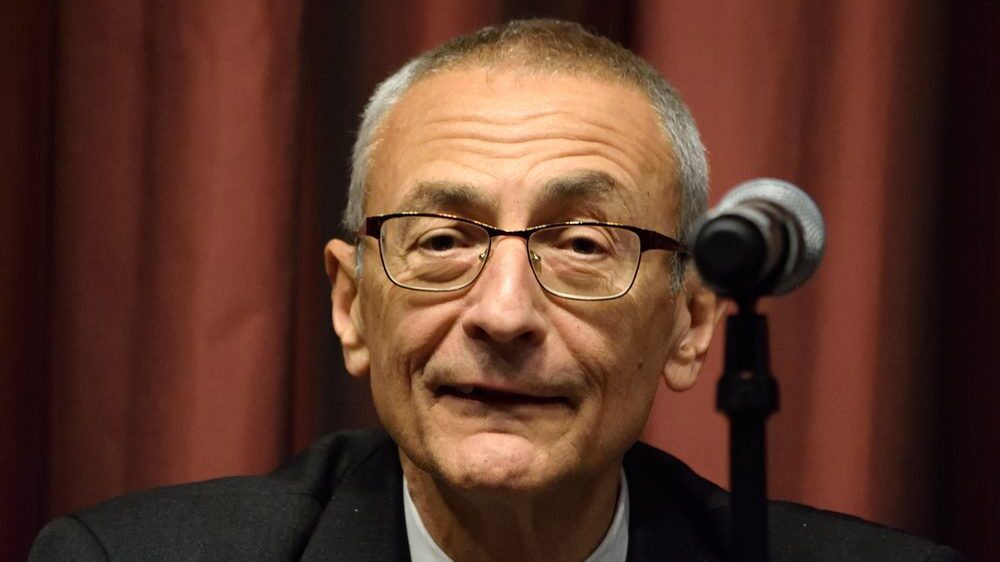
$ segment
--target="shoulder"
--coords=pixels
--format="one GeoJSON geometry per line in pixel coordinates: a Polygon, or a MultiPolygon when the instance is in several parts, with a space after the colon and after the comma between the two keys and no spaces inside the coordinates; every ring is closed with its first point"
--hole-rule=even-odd
{"type": "MultiPolygon", "coordinates": [[[[768,508],[771,558],[777,561],[891,561],[959,562],[965,559],[952,549],[910,534],[851,516],[788,502],[771,501],[768,508]]],[[[675,457],[643,443],[638,443],[626,453],[624,464],[629,483],[631,502],[637,495],[640,506],[649,513],[638,513],[639,517],[654,517],[660,505],[679,505],[691,519],[693,527],[699,530],[719,554],[723,553],[730,533],[731,517],[729,493],[717,485],[702,478],[675,457]]]]}
{"type": "Polygon", "coordinates": [[[62,560],[67,552],[92,554],[88,559],[240,559],[239,553],[254,553],[254,558],[283,559],[293,552],[301,552],[320,513],[341,482],[359,465],[385,447],[395,447],[383,431],[353,431],[333,434],[325,437],[278,469],[266,475],[233,477],[154,489],[126,495],[53,521],[40,534],[32,551],[32,560],[62,560]],[[227,553],[219,558],[212,557],[212,552],[227,553]]]}
{"type": "Polygon", "coordinates": [[[880,561],[884,560],[950,562],[959,562],[965,559],[952,549],[929,540],[906,533],[902,531],[844,514],[814,508],[790,502],[771,502],[769,508],[769,522],[772,536],[771,549],[774,557],[779,560],[796,560],[807,559],[819,561],[864,560],[880,561]]]}

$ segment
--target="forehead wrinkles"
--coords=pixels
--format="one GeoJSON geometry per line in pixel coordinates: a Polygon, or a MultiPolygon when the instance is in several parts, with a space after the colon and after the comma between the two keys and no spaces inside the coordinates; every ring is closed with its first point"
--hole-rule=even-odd
{"type": "Polygon", "coordinates": [[[603,156],[628,175],[621,180],[641,190],[646,197],[654,197],[656,188],[666,189],[674,185],[675,169],[668,139],[646,95],[637,88],[600,80],[559,75],[549,76],[524,76],[514,72],[492,77],[482,70],[455,70],[425,78],[417,82],[386,117],[372,165],[384,171],[388,165],[403,167],[413,164],[412,158],[472,158],[524,159],[528,168],[552,159],[579,156],[603,156]],[[413,147],[419,147],[419,155],[413,155],[413,147]]]}
{"type": "Polygon", "coordinates": [[[433,149],[457,149],[511,159],[526,158],[536,155],[547,158],[594,154],[605,156],[623,169],[639,174],[657,173],[670,154],[666,147],[650,142],[649,136],[633,133],[642,124],[615,120],[611,115],[601,112],[547,111],[530,114],[507,115],[502,117],[468,112],[433,117],[426,113],[424,119],[414,122],[410,129],[413,133],[412,141],[433,149]]]}

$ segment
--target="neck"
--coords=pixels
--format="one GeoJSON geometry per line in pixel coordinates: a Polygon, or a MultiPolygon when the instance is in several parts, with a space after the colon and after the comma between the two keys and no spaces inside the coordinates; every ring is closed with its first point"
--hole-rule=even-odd
{"type": "Polygon", "coordinates": [[[595,550],[607,532],[615,511],[620,477],[617,465],[593,479],[562,485],[556,490],[533,494],[520,494],[459,490],[449,486],[417,467],[401,452],[401,461],[412,499],[429,534],[443,551],[455,562],[515,560],[522,562],[544,561],[563,562],[580,562],[595,550]]]}

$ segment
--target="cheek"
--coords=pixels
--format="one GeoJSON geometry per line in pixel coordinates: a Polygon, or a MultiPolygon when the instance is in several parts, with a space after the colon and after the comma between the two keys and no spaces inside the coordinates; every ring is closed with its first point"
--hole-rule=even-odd
{"type": "Polygon", "coordinates": [[[620,416],[624,419],[642,417],[632,421],[641,425],[645,422],[644,415],[648,412],[660,378],[659,374],[663,364],[663,355],[650,344],[649,337],[644,337],[640,331],[622,331],[633,335],[618,341],[614,352],[608,355],[613,358],[604,387],[604,407],[606,415],[620,416]]]}
{"type": "Polygon", "coordinates": [[[372,352],[371,359],[370,380],[373,403],[380,420],[398,442],[413,444],[421,439],[421,411],[414,393],[427,362],[455,324],[454,306],[447,302],[431,303],[422,302],[423,294],[387,286],[371,291],[366,300],[365,315],[367,334],[372,352]]]}
{"type": "Polygon", "coordinates": [[[603,319],[610,331],[592,326],[577,329],[575,336],[569,336],[567,346],[572,356],[589,378],[590,393],[584,407],[579,412],[579,438],[583,439],[583,448],[593,455],[594,462],[603,463],[624,453],[625,449],[638,439],[646,423],[660,378],[656,364],[658,354],[648,349],[644,338],[636,330],[635,317],[632,321],[603,319]]]}
{"type": "Polygon", "coordinates": [[[409,386],[413,376],[419,373],[428,359],[456,324],[457,311],[455,304],[436,294],[410,291],[387,284],[372,291],[366,307],[366,325],[373,352],[372,361],[373,390],[393,386],[409,386]]]}
{"type": "MultiPolygon", "coordinates": [[[[644,349],[636,344],[634,317],[623,316],[616,314],[586,314],[561,323],[553,322],[564,344],[563,349],[567,361],[575,363],[586,377],[590,392],[596,404],[617,400],[620,395],[627,393],[641,371],[645,371],[646,363],[644,349]]],[[[631,392],[639,390],[632,387],[631,392]]]]}
{"type": "Polygon", "coordinates": [[[591,374],[597,392],[601,394],[602,409],[607,411],[604,415],[621,415],[626,412],[639,414],[647,412],[652,403],[663,368],[669,358],[672,346],[676,344],[676,312],[670,295],[637,293],[613,303],[615,307],[591,314],[566,331],[567,346],[573,355],[591,374]]]}

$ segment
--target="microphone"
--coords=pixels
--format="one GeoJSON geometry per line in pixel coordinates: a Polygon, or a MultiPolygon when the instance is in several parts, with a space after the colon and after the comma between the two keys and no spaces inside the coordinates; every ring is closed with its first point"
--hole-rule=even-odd
{"type": "Polygon", "coordinates": [[[737,186],[696,224],[692,251],[694,262],[706,286],[721,296],[739,299],[785,294],[802,285],[817,269],[825,248],[825,228],[821,213],[815,203],[802,191],[790,183],[778,179],[762,178],[747,181],[737,186]]]}

